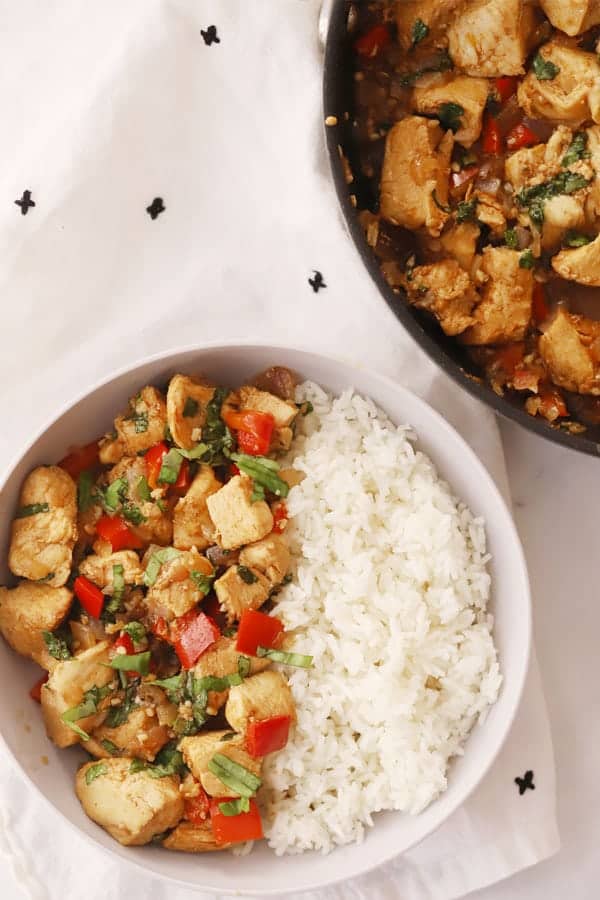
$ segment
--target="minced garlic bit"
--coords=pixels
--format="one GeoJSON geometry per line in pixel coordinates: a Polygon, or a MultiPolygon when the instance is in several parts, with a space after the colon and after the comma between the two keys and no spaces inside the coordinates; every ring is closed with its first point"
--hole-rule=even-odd
{"type": "Polygon", "coordinates": [[[191,432],[191,437],[192,441],[196,442],[200,441],[202,434],[202,429],[199,427],[194,427],[191,432]]]}
{"type": "Polygon", "coordinates": [[[325,125],[329,127],[338,125],[338,120],[336,116],[330,115],[325,118],[325,125]]]}

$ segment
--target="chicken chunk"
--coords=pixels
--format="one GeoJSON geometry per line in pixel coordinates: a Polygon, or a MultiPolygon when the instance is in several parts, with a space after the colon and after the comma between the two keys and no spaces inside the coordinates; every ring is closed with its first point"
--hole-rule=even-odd
{"type": "Polygon", "coordinates": [[[252,502],[253,480],[243,475],[236,475],[229,482],[207,498],[208,511],[216,529],[216,540],[223,549],[235,549],[245,544],[260,540],[273,529],[273,516],[267,503],[262,500],[252,502]]]}
{"type": "Polygon", "coordinates": [[[523,0],[471,0],[449,25],[448,32],[449,52],[454,64],[468,75],[482,77],[496,77],[522,74],[536,22],[536,15],[531,5],[523,0]]]}
{"type": "MultiPolygon", "coordinates": [[[[174,558],[162,564],[155,582],[149,589],[146,598],[146,604],[151,615],[164,617],[168,620],[184,615],[203,599],[205,593],[192,577],[192,572],[209,577],[213,575],[213,566],[194,548],[187,551],[182,551],[174,558]]],[[[144,560],[147,568],[149,561],[158,548],[150,547],[144,560]]]]}
{"type": "Polygon", "coordinates": [[[506,229],[507,223],[505,214],[502,205],[494,195],[482,191],[478,191],[473,195],[477,202],[476,211],[478,221],[488,226],[492,234],[496,236],[503,236],[506,229]]]}
{"type": "Polygon", "coordinates": [[[173,513],[173,545],[179,549],[188,549],[195,547],[201,550],[213,544],[215,540],[215,529],[209,514],[207,504],[207,498],[218,491],[223,486],[215,476],[212,468],[207,465],[202,465],[185,495],[178,501],[173,513]]]}
{"type": "Polygon", "coordinates": [[[183,738],[179,745],[186,764],[194,776],[201,783],[208,796],[227,797],[239,797],[237,793],[226,785],[215,775],[209,770],[208,765],[211,759],[218,753],[237,763],[257,776],[261,774],[262,760],[251,757],[244,749],[244,735],[236,734],[233,738],[223,741],[222,737],[231,735],[231,731],[214,731],[194,736],[183,738]]]}
{"type": "MultiPolygon", "coordinates": [[[[194,667],[194,673],[197,678],[212,676],[221,678],[238,672],[239,661],[242,654],[236,650],[236,640],[222,635],[216,643],[203,653],[194,667]]],[[[208,695],[207,711],[211,715],[215,715],[228,698],[228,691],[217,692],[211,691],[208,695]]],[[[267,658],[247,657],[250,661],[250,674],[255,674],[269,667],[270,662],[267,658]]]]}
{"type": "Polygon", "coordinates": [[[443,84],[432,84],[425,87],[416,87],[413,92],[412,102],[413,110],[421,114],[438,116],[447,112],[450,103],[463,110],[458,117],[459,126],[454,135],[454,139],[465,147],[471,147],[481,134],[483,114],[489,93],[489,85],[486,79],[459,75],[451,77],[443,84]]]}
{"type": "Polygon", "coordinates": [[[424,227],[431,236],[438,236],[449,216],[447,211],[450,162],[454,141],[454,137],[451,131],[444,132],[437,122],[418,116],[408,116],[395,124],[388,132],[380,186],[380,211],[384,219],[412,230],[424,227]]]}
{"type": "Polygon", "coordinates": [[[592,242],[578,248],[562,250],[552,258],[552,267],[564,279],[588,286],[600,287],[600,234],[592,242]]]}
{"type": "Polygon", "coordinates": [[[294,403],[283,399],[269,392],[260,390],[252,386],[242,386],[238,392],[240,410],[255,410],[260,412],[269,413],[273,416],[276,429],[288,428],[298,415],[298,409],[294,403]]]}
{"type": "Polygon", "coordinates": [[[542,232],[542,246],[546,249],[555,247],[560,244],[562,238],[566,231],[570,229],[578,230],[585,227],[586,221],[583,197],[562,194],[551,198],[544,203],[544,220],[542,232]]]}
{"type": "Polygon", "coordinates": [[[440,241],[444,251],[457,262],[462,269],[468,272],[472,265],[475,257],[477,241],[480,233],[480,229],[475,223],[469,222],[455,224],[441,235],[440,241]]]}
{"type": "Polygon", "coordinates": [[[157,504],[156,499],[162,499],[166,493],[166,487],[159,486],[153,491],[150,500],[147,493],[149,487],[146,477],[146,466],[143,457],[126,457],[122,458],[111,470],[108,477],[109,485],[119,480],[126,483],[125,489],[122,495],[122,510],[129,521],[129,526],[143,542],[159,544],[166,547],[172,540],[173,527],[168,508],[162,508],[157,504]]]}
{"type": "Polygon", "coordinates": [[[273,532],[262,540],[244,547],[240,554],[239,559],[240,564],[259,572],[265,576],[272,586],[279,584],[288,572],[290,564],[290,553],[285,539],[279,534],[273,532]]]}
{"type": "MultiPolygon", "coordinates": [[[[91,735],[91,740],[83,746],[96,757],[107,757],[112,755],[101,742],[106,741],[110,742],[118,748],[121,754],[144,759],[151,762],[159,751],[170,739],[170,730],[167,725],[161,725],[158,720],[155,709],[150,705],[144,704],[133,708],[129,714],[127,721],[120,725],[113,727],[103,724],[94,730],[91,735]]],[[[176,717],[177,709],[173,706],[173,722],[176,717]]]]}
{"type": "Polygon", "coordinates": [[[395,8],[398,41],[403,51],[408,51],[414,44],[414,34],[415,24],[419,19],[428,29],[427,39],[437,46],[443,46],[447,43],[446,38],[447,25],[453,15],[465,5],[466,0],[397,0],[395,8]]]}
{"type": "Polygon", "coordinates": [[[555,384],[567,390],[584,394],[600,395],[600,367],[596,350],[600,340],[600,322],[568,313],[563,307],[559,307],[553,320],[539,340],[539,352],[546,365],[555,384]]]}
{"type": "Polygon", "coordinates": [[[544,61],[548,61],[558,69],[557,74],[552,78],[540,80],[532,69],[523,80],[519,86],[517,94],[519,104],[529,116],[578,124],[590,118],[600,123],[600,70],[596,55],[564,44],[558,41],[551,41],[541,47],[538,52],[544,61]]]}
{"type": "MultiPolygon", "coordinates": [[[[539,175],[541,166],[543,165],[545,157],[545,145],[539,144],[531,148],[523,148],[508,156],[505,161],[505,170],[506,180],[510,182],[516,192],[521,190],[534,179],[539,175]]],[[[551,174],[556,174],[555,170],[551,174]]]]}
{"type": "Polygon", "coordinates": [[[587,196],[585,202],[586,219],[589,225],[593,226],[598,218],[600,218],[600,126],[593,126],[586,129],[587,143],[587,151],[590,155],[588,162],[592,168],[594,177],[592,182],[589,187],[587,196]]]}
{"type": "Polygon", "coordinates": [[[221,608],[227,615],[229,622],[239,619],[244,611],[252,609],[258,609],[268,598],[271,588],[271,583],[260,571],[244,566],[231,566],[226,571],[213,585],[221,608]]]}
{"type": "Polygon", "coordinates": [[[125,585],[140,585],[143,580],[143,573],[138,555],[132,550],[123,550],[111,554],[107,556],[91,555],[82,560],[79,566],[79,572],[102,589],[107,588],[113,588],[114,566],[122,566],[125,585]]]}
{"type": "Polygon", "coordinates": [[[249,722],[262,720],[275,716],[289,716],[295,721],[295,709],[293,697],[287,682],[281,673],[274,671],[266,671],[246,679],[242,683],[231,688],[225,710],[225,716],[231,727],[240,734],[245,734],[249,722]]]}
{"type": "MultiPolygon", "coordinates": [[[[101,688],[113,681],[115,673],[109,666],[109,644],[105,640],[73,658],[57,663],[50,675],[48,681],[41,689],[41,708],[48,736],[58,747],[67,747],[79,742],[79,736],[61,720],[61,716],[65,711],[80,704],[85,692],[95,687],[101,688]]],[[[100,725],[106,714],[102,710],[76,721],[77,726],[87,733],[100,725]]]]}
{"type": "Polygon", "coordinates": [[[124,455],[133,456],[163,439],[167,422],[167,414],[165,401],[161,393],[153,386],[146,386],[135,396],[130,399],[128,414],[116,417],[114,424],[116,437],[108,436],[101,441],[99,451],[100,461],[104,464],[117,463],[124,455]]]}
{"type": "Polygon", "coordinates": [[[531,319],[532,299],[534,282],[532,270],[519,267],[520,252],[504,247],[488,247],[484,249],[481,268],[483,274],[488,279],[481,292],[482,299],[474,311],[475,323],[460,337],[464,343],[475,345],[504,343],[523,340],[531,319]]]}
{"type": "Polygon", "coordinates": [[[180,447],[189,450],[197,443],[192,436],[195,431],[202,428],[206,421],[206,413],[208,405],[214,396],[215,388],[204,383],[197,379],[178,374],[173,376],[169,384],[167,395],[167,415],[168,423],[174,442],[180,447]]]}
{"type": "Polygon", "coordinates": [[[447,335],[456,335],[464,332],[466,328],[473,324],[472,312],[478,298],[475,290],[468,275],[455,260],[444,260],[430,265],[413,268],[411,280],[406,280],[405,285],[409,302],[416,307],[426,309],[434,315],[447,335]]]}
{"type": "Polygon", "coordinates": [[[215,842],[212,827],[209,821],[202,824],[197,824],[183,820],[177,826],[162,842],[162,846],[170,850],[197,853],[223,850],[229,848],[231,844],[219,844],[215,842]]]}
{"type": "Polygon", "coordinates": [[[14,589],[0,588],[0,631],[9,645],[19,653],[30,658],[49,671],[57,665],[57,661],[49,654],[41,631],[54,631],[66,617],[72,602],[72,592],[65,587],[55,588],[45,584],[37,584],[23,581],[14,589]]]}
{"type": "Polygon", "coordinates": [[[101,773],[91,779],[90,769],[100,764],[91,762],[83,765],[77,772],[75,786],[77,795],[86,814],[122,844],[128,846],[148,844],[154,836],[176,826],[184,813],[184,802],[179,790],[179,778],[173,775],[155,779],[145,770],[130,772],[132,758],[113,758],[103,760],[101,773]]]}
{"type": "Polygon", "coordinates": [[[74,481],[63,469],[53,466],[36,468],[26,478],[21,491],[19,512],[13,523],[8,565],[15,575],[34,581],[42,581],[56,588],[64,585],[70,574],[73,549],[77,535],[76,523],[77,519],[76,488],[74,481]]]}
{"type": "Polygon", "coordinates": [[[542,9],[554,27],[570,36],[578,35],[600,23],[600,0],[540,0],[542,9]]]}

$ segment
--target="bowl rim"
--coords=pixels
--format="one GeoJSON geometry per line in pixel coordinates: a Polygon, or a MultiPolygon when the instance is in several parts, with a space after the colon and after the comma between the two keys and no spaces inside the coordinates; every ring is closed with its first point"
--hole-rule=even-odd
{"type": "MultiPolygon", "coordinates": [[[[530,582],[524,550],[509,506],[491,474],[459,431],[424,399],[398,381],[372,368],[331,353],[313,349],[303,344],[274,344],[250,338],[242,339],[235,338],[174,346],[136,359],[113,370],[66,400],[55,413],[49,416],[35,434],[12,458],[0,474],[0,494],[5,487],[23,458],[56,422],[87,397],[107,387],[122,376],[128,375],[145,366],[152,365],[186,354],[203,353],[207,351],[230,351],[241,348],[263,350],[277,360],[289,352],[320,358],[346,369],[351,368],[380,384],[389,391],[406,395],[423,407],[434,420],[436,428],[451,434],[459,443],[484,490],[493,494],[500,505],[514,548],[523,590],[521,632],[526,635],[513,702],[493,750],[473,781],[442,817],[425,835],[417,836],[398,853],[386,854],[352,875],[334,874],[325,881],[316,880],[303,886],[302,892],[325,889],[368,874],[412,849],[435,833],[470,797],[486,777],[508,739],[520,706],[531,662],[532,640],[532,607],[530,582]]],[[[8,744],[0,727],[0,744],[21,776],[53,813],[57,815],[81,838],[114,861],[133,867],[150,877],[196,892],[215,891],[215,888],[191,883],[176,876],[164,874],[145,862],[142,855],[127,853],[131,848],[115,842],[115,846],[103,844],[83,830],[49,799],[23,766],[8,744]]],[[[295,888],[283,890],[266,886],[260,889],[219,888],[218,892],[224,896],[273,897],[295,893],[295,888]]],[[[308,851],[300,855],[309,859],[314,851],[308,851]]]]}

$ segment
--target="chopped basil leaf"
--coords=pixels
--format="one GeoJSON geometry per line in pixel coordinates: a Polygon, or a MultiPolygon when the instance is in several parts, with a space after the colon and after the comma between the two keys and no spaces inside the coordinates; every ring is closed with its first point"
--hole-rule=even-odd
{"type": "Polygon", "coordinates": [[[242,472],[253,479],[256,492],[260,487],[263,491],[268,490],[280,497],[286,497],[289,492],[289,485],[279,477],[277,473],[279,469],[278,463],[266,457],[258,456],[254,457],[241,453],[231,453],[230,457],[242,472]]]}
{"type": "Polygon", "coordinates": [[[72,655],[67,642],[66,638],[62,636],[58,633],[54,633],[49,631],[42,631],[42,636],[48,650],[48,652],[54,659],[61,660],[65,660],[70,659],[72,655]]]}
{"type": "Polygon", "coordinates": [[[534,267],[535,261],[532,250],[531,249],[527,249],[520,255],[519,260],[519,267],[525,269],[530,269],[534,267]]]}
{"type": "Polygon", "coordinates": [[[510,229],[506,229],[504,233],[504,237],[505,243],[507,247],[514,250],[518,249],[518,239],[516,229],[512,228],[510,229]]]}
{"type": "Polygon", "coordinates": [[[133,774],[146,769],[148,765],[146,761],[138,758],[134,758],[130,764],[129,773],[133,774]]]}
{"type": "Polygon", "coordinates": [[[528,209],[529,216],[532,222],[539,226],[544,223],[544,202],[551,198],[563,194],[572,194],[588,186],[592,182],[581,175],[568,170],[560,173],[548,181],[521,190],[515,197],[516,201],[519,205],[528,209]]]}
{"type": "Polygon", "coordinates": [[[219,803],[219,809],[222,814],[227,817],[236,816],[240,814],[249,812],[250,806],[249,798],[245,797],[241,797],[230,801],[219,803]]]}
{"type": "Polygon", "coordinates": [[[160,687],[165,691],[170,702],[175,704],[179,704],[183,702],[185,698],[187,677],[185,672],[181,671],[180,673],[165,679],[158,679],[153,681],[151,685],[160,687]]]}
{"type": "Polygon", "coordinates": [[[422,76],[432,72],[442,72],[451,70],[454,66],[453,61],[445,49],[440,55],[437,61],[427,66],[412,72],[405,73],[399,76],[399,83],[404,86],[410,86],[422,76]]]}
{"type": "Polygon", "coordinates": [[[177,716],[172,726],[174,732],[178,737],[191,736],[196,735],[202,726],[197,724],[194,718],[190,718],[188,719],[181,716],[177,716]]]}
{"type": "Polygon", "coordinates": [[[115,564],[112,571],[113,577],[113,587],[112,596],[114,600],[120,604],[123,597],[125,587],[124,572],[124,568],[122,564],[115,564]]]}
{"type": "Polygon", "coordinates": [[[225,785],[242,797],[252,797],[260,787],[262,783],[261,779],[249,770],[222,754],[216,753],[208,763],[208,769],[225,785]]]}
{"type": "Polygon", "coordinates": [[[91,765],[86,769],[85,778],[86,785],[90,785],[99,776],[107,774],[109,770],[107,764],[100,762],[91,765]]]}
{"type": "Polygon", "coordinates": [[[221,742],[227,742],[235,738],[237,733],[233,732],[228,732],[221,736],[220,741],[221,742]]]}
{"type": "Polygon", "coordinates": [[[134,424],[135,433],[145,433],[148,429],[149,420],[148,419],[148,411],[138,411],[135,405],[133,411],[129,418],[134,424]]]}
{"type": "Polygon", "coordinates": [[[179,774],[182,774],[187,771],[181,752],[172,745],[166,745],[157,755],[153,763],[149,763],[140,759],[133,759],[129,769],[131,773],[142,771],[146,771],[151,778],[161,778],[179,774]]]}
{"type": "Polygon", "coordinates": [[[150,651],[133,654],[116,654],[112,659],[110,663],[111,668],[127,672],[134,671],[142,675],[148,674],[150,661],[150,651]]]}
{"type": "Polygon", "coordinates": [[[562,167],[567,167],[580,160],[590,158],[591,154],[587,148],[588,144],[588,137],[587,132],[578,132],[574,136],[570,145],[566,153],[561,162],[562,167]]]}
{"type": "Polygon", "coordinates": [[[102,747],[112,756],[118,756],[121,752],[120,748],[116,746],[113,742],[105,738],[100,741],[102,747]]]}
{"type": "Polygon", "coordinates": [[[242,581],[248,585],[254,584],[258,581],[258,577],[253,573],[251,569],[243,565],[237,565],[237,572],[242,581]]]}
{"type": "Polygon", "coordinates": [[[143,642],[146,637],[146,630],[143,624],[133,620],[125,625],[122,630],[130,636],[135,644],[143,642]]]}
{"type": "Polygon", "coordinates": [[[550,60],[545,58],[538,52],[534,58],[532,65],[533,71],[538,80],[542,81],[553,80],[560,73],[561,69],[550,60]]]}
{"type": "Polygon", "coordinates": [[[153,553],[148,561],[144,575],[144,584],[148,587],[153,586],[157,579],[162,565],[180,556],[182,552],[173,548],[167,547],[153,553]]]}
{"type": "Polygon", "coordinates": [[[151,491],[147,480],[145,476],[141,476],[136,486],[137,495],[141,501],[152,501],[151,491]]]}
{"type": "Polygon", "coordinates": [[[187,417],[192,418],[197,415],[199,409],[199,405],[197,401],[191,397],[187,397],[184,404],[183,413],[183,417],[187,417]]]}
{"type": "Polygon", "coordinates": [[[190,577],[198,589],[206,596],[211,590],[215,575],[208,576],[193,569],[190,573],[190,577]]]}
{"type": "Polygon", "coordinates": [[[592,241],[591,237],[585,234],[572,230],[567,231],[563,240],[563,245],[570,248],[576,248],[584,246],[588,244],[592,241]]]}
{"type": "Polygon", "coordinates": [[[464,108],[459,104],[452,102],[442,103],[436,117],[440,123],[446,130],[450,130],[454,133],[459,130],[462,124],[461,119],[465,112],[464,108]]]}
{"type": "Polygon", "coordinates": [[[159,509],[163,514],[167,512],[167,505],[164,501],[159,498],[159,499],[156,500],[156,504],[159,509]]]}
{"type": "Polygon", "coordinates": [[[117,670],[117,673],[119,681],[120,687],[122,690],[126,690],[129,683],[127,673],[121,670],[117,670]]]}
{"type": "Polygon", "coordinates": [[[174,484],[177,480],[180,470],[183,458],[179,450],[172,448],[163,458],[161,468],[157,480],[158,483],[174,484]]]}
{"type": "Polygon", "coordinates": [[[476,219],[477,200],[474,199],[470,201],[462,201],[458,203],[456,214],[456,219],[457,223],[461,223],[469,221],[475,221],[476,219]]]}
{"type": "Polygon", "coordinates": [[[127,721],[133,705],[137,690],[135,682],[126,688],[122,702],[115,706],[111,705],[108,710],[107,716],[104,723],[107,727],[117,727],[123,724],[127,721]]]}
{"type": "Polygon", "coordinates": [[[429,33],[429,27],[418,17],[413,24],[411,35],[411,41],[410,50],[414,49],[417,45],[427,37],[429,33]]]}
{"type": "Polygon", "coordinates": [[[449,205],[444,205],[438,198],[436,189],[434,188],[431,194],[433,200],[436,206],[442,211],[446,213],[450,213],[451,209],[449,205]]]}
{"type": "Polygon", "coordinates": [[[141,524],[146,521],[146,518],[138,507],[130,503],[125,503],[122,508],[122,513],[125,519],[126,519],[136,526],[141,524]]]}
{"type": "Polygon", "coordinates": [[[126,479],[121,477],[112,482],[106,489],[104,492],[104,504],[109,510],[114,511],[118,508],[125,498],[128,488],[128,483],[126,479]]]}
{"type": "Polygon", "coordinates": [[[94,498],[92,492],[93,476],[89,469],[80,473],[78,477],[77,488],[77,498],[78,508],[81,512],[85,512],[94,502],[94,498]]]}
{"type": "Polygon", "coordinates": [[[251,662],[250,658],[244,655],[240,655],[238,658],[238,673],[241,678],[245,678],[250,674],[251,666],[251,662]]]}
{"type": "Polygon", "coordinates": [[[313,658],[312,656],[282,651],[277,649],[258,646],[256,655],[260,658],[265,657],[270,659],[274,662],[286,665],[303,668],[311,668],[313,663],[313,658]]]}
{"type": "Polygon", "coordinates": [[[263,487],[254,483],[252,492],[251,497],[251,503],[265,500],[265,491],[263,487]]]}
{"type": "Polygon", "coordinates": [[[311,401],[304,401],[306,402],[297,405],[299,411],[303,417],[307,416],[314,411],[314,407],[311,401]]]}
{"type": "Polygon", "coordinates": [[[35,583],[45,583],[50,582],[54,578],[56,573],[54,572],[49,572],[47,575],[39,579],[35,579],[35,583]]]}
{"type": "Polygon", "coordinates": [[[21,506],[17,511],[15,518],[18,519],[24,518],[42,513],[49,512],[50,508],[47,502],[39,503],[21,506]]]}
{"type": "Polygon", "coordinates": [[[61,716],[62,721],[85,741],[89,740],[89,735],[74,723],[77,721],[95,714],[98,710],[98,704],[103,699],[111,692],[111,687],[107,685],[100,688],[94,685],[92,688],[85,692],[81,703],[63,712],[61,716]]]}

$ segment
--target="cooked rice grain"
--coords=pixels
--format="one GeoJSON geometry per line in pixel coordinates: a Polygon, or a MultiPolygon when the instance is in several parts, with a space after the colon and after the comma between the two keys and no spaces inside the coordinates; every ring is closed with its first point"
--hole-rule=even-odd
{"type": "Polygon", "coordinates": [[[294,581],[280,592],[274,611],[294,633],[288,648],[315,656],[312,670],[286,669],[297,705],[298,723],[285,750],[265,758],[263,801],[265,832],[277,854],[317,849],[327,852],[337,845],[361,840],[375,813],[386,808],[417,814],[445,789],[449,759],[462,752],[468,732],[497,696],[501,680],[492,634],[492,618],[486,611],[490,588],[484,527],[440,480],[431,461],[413,445],[415,437],[408,427],[396,427],[370,401],[349,390],[333,400],[316,384],[306,383],[299,387],[297,401],[311,400],[315,411],[304,419],[289,460],[307,476],[288,496],[291,523],[287,531],[296,567],[294,581]]]}

